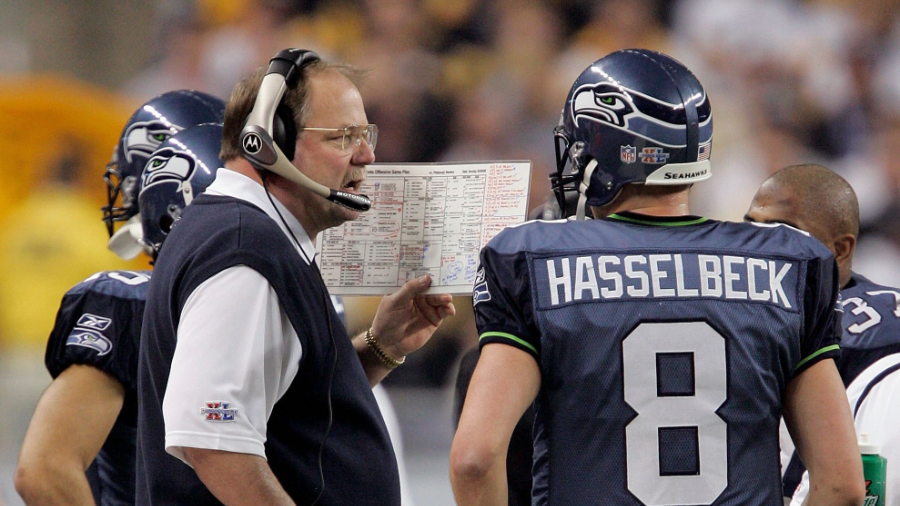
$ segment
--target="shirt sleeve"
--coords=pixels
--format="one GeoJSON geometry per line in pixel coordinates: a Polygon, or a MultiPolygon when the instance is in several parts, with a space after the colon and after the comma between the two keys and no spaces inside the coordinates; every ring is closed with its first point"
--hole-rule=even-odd
{"type": "Polygon", "coordinates": [[[841,320],[843,312],[839,297],[839,275],[836,263],[833,257],[814,259],[808,263],[804,299],[804,333],[800,340],[801,361],[795,366],[795,377],[819,361],[828,358],[836,359],[840,357],[840,343],[842,332],[841,320]]]}
{"type": "Polygon", "coordinates": [[[540,342],[535,332],[532,332],[525,315],[532,306],[528,281],[529,277],[523,260],[517,256],[499,256],[489,245],[481,251],[481,261],[473,290],[473,302],[477,328],[479,333],[479,347],[491,343],[501,343],[513,346],[526,352],[538,359],[540,352],[540,342]]]}
{"type": "Polygon", "coordinates": [[[49,337],[45,357],[45,365],[53,378],[57,377],[72,364],[88,365],[111,375],[129,391],[137,388],[134,373],[137,368],[137,353],[143,307],[143,300],[122,298],[91,290],[69,291],[64,297],[58,311],[54,327],[49,337]]]}
{"type": "Polygon", "coordinates": [[[246,266],[235,266],[216,274],[197,287],[186,301],[177,331],[177,341],[163,404],[166,438],[166,451],[184,461],[183,447],[212,449],[265,456],[267,421],[275,404],[287,390],[297,373],[301,354],[300,341],[279,303],[274,289],[260,273],[246,266]]]}

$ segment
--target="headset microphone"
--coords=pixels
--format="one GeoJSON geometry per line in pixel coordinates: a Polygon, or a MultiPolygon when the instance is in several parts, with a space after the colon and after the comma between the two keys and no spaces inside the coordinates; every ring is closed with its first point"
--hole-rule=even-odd
{"type": "Polygon", "coordinates": [[[304,67],[320,59],[315,52],[297,49],[288,49],[281,51],[272,58],[267,73],[263,79],[254,105],[240,134],[240,143],[245,156],[257,168],[271,171],[291,181],[312,191],[321,197],[356,211],[368,211],[371,206],[371,201],[367,196],[331,189],[312,180],[296,168],[282,149],[281,144],[291,153],[296,139],[278,139],[278,137],[291,137],[285,131],[295,131],[291,114],[279,114],[278,108],[285,91],[297,85],[304,67]],[[274,127],[277,120],[282,123],[281,132],[274,127]]]}

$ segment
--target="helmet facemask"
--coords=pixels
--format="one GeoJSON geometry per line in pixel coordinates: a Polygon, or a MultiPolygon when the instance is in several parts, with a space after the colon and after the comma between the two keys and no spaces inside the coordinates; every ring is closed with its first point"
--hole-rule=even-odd
{"type": "Polygon", "coordinates": [[[568,195],[578,190],[577,182],[580,178],[577,170],[573,163],[570,173],[566,173],[566,167],[570,160],[569,153],[570,142],[561,124],[554,129],[554,139],[556,162],[556,172],[549,175],[551,183],[551,188],[555,195],[558,207],[564,217],[568,217],[566,202],[568,195]]]}
{"type": "Polygon", "coordinates": [[[134,199],[132,193],[137,182],[135,177],[123,177],[119,169],[118,157],[115,151],[105,168],[103,179],[106,185],[107,205],[101,207],[105,224],[110,238],[115,234],[115,222],[127,221],[136,211],[131,212],[134,199]],[[119,202],[121,195],[121,204],[119,202]]]}
{"type": "Polygon", "coordinates": [[[571,144],[562,124],[554,129],[557,171],[549,176],[551,181],[551,187],[555,195],[562,216],[569,219],[584,220],[587,209],[587,194],[593,174],[597,166],[597,161],[593,159],[585,160],[585,146],[583,141],[577,141],[571,144]],[[571,167],[569,172],[565,173],[567,164],[571,167]]]}

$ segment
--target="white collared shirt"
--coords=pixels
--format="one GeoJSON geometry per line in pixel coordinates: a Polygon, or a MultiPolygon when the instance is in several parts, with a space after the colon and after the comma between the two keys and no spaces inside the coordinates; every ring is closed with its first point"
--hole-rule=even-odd
{"type": "MultiPolygon", "coordinates": [[[[239,265],[224,270],[206,280],[192,292],[184,306],[177,332],[177,341],[163,404],[166,435],[166,451],[184,461],[183,447],[210,449],[258,455],[264,458],[268,419],[276,402],[284,395],[297,374],[302,351],[300,342],[271,285],[261,274],[247,266],[239,265]],[[223,421],[207,418],[213,406],[233,416],[233,420],[223,421]]],[[[275,221],[298,250],[298,262],[315,259],[314,245],[298,220],[273,196],[271,202],[263,187],[248,177],[230,170],[220,169],[206,193],[237,198],[250,203],[261,209],[275,221]]]]}

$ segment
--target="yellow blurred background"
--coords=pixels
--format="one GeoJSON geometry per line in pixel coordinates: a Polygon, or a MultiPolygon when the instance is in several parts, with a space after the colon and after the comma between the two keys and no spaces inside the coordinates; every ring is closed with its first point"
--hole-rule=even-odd
{"type": "Polygon", "coordinates": [[[101,179],[103,168],[109,160],[124,123],[138,104],[117,94],[64,75],[28,75],[16,77],[0,77],[0,168],[0,327],[0,347],[26,346],[43,349],[62,295],[77,282],[100,270],[148,268],[144,258],[129,262],[120,260],[106,248],[107,233],[99,209],[106,201],[105,186],[101,179]]]}

